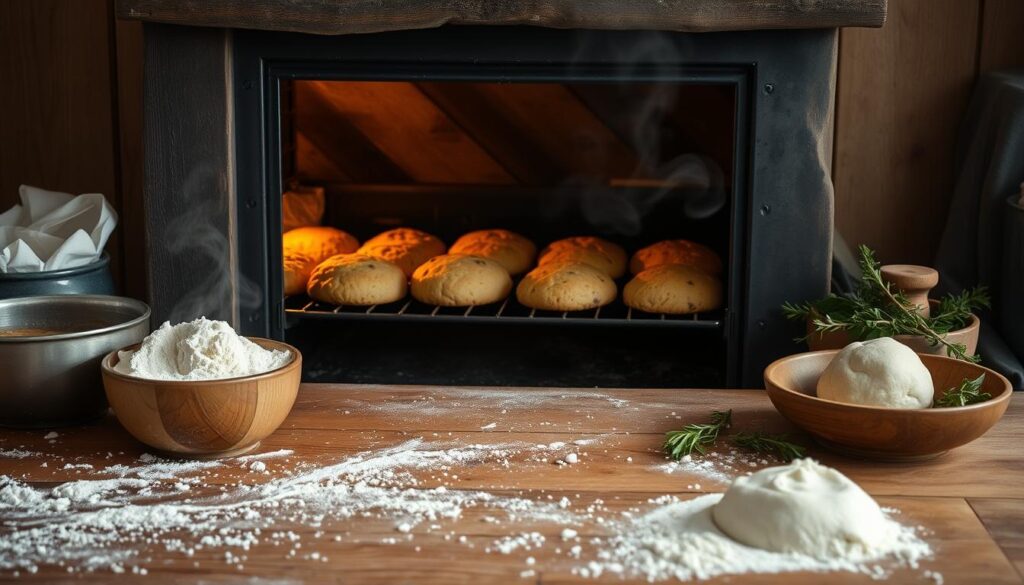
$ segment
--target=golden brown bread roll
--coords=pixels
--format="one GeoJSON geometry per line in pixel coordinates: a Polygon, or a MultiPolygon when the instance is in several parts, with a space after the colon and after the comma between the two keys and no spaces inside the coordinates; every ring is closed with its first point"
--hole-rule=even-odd
{"type": "Polygon", "coordinates": [[[324,226],[306,226],[284,232],[282,244],[284,253],[297,252],[305,254],[315,259],[319,263],[337,254],[346,254],[354,252],[358,249],[359,243],[356,238],[344,231],[336,228],[324,226]]]}
{"type": "Polygon", "coordinates": [[[425,232],[409,228],[397,228],[381,233],[367,241],[359,248],[358,253],[397,264],[410,278],[415,269],[431,258],[445,253],[446,248],[443,242],[434,236],[425,232]]]}
{"type": "Polygon", "coordinates": [[[722,263],[717,253],[708,247],[685,239],[659,241],[636,252],[630,261],[630,273],[637,274],[648,269],[667,264],[675,264],[693,267],[704,271],[712,275],[719,276],[722,272],[722,263]]]}
{"type": "Polygon", "coordinates": [[[541,310],[562,311],[573,311],[591,309],[605,305],[613,301],[617,294],[617,288],[612,278],[602,270],[581,262],[561,262],[542,264],[524,276],[516,291],[518,301],[525,306],[541,310]]]}
{"type": "Polygon", "coordinates": [[[528,239],[516,233],[502,229],[490,229],[471,232],[463,235],[450,247],[449,253],[456,254],[466,254],[484,257],[499,263],[512,275],[521,274],[529,270],[536,254],[536,246],[528,239]]]}
{"type": "Polygon", "coordinates": [[[680,314],[687,314],[703,312],[719,308],[722,304],[722,285],[718,278],[696,268],[674,264],[663,264],[639,273],[624,287],[623,300],[627,306],[649,313],[680,314]]]}
{"type": "Polygon", "coordinates": [[[627,254],[619,245],[596,237],[583,236],[562,239],[551,243],[541,252],[538,258],[538,266],[550,263],[571,263],[580,262],[590,265],[603,271],[614,279],[623,275],[626,270],[627,254]]]}
{"type": "Polygon", "coordinates": [[[307,290],[310,297],[329,304],[365,306],[395,302],[405,297],[407,290],[407,278],[398,266],[360,254],[345,254],[333,256],[317,266],[313,271],[308,281],[307,290]]]}
{"type": "Polygon", "coordinates": [[[305,293],[310,274],[319,262],[312,256],[303,252],[285,249],[283,257],[284,281],[284,294],[288,296],[305,293]]]}
{"type": "Polygon", "coordinates": [[[512,288],[512,281],[506,269],[495,261],[477,256],[458,254],[447,254],[433,257],[417,268],[412,277],[411,290],[413,297],[422,302],[430,305],[463,307],[489,304],[506,299],[512,288]]]}

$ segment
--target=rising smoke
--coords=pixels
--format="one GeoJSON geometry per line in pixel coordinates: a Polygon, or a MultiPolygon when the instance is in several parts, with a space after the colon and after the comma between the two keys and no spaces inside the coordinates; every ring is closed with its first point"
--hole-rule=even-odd
{"type": "MultiPolygon", "coordinates": [[[[676,154],[666,162],[663,148],[666,129],[672,126],[670,119],[678,105],[678,99],[682,86],[676,83],[652,83],[650,92],[638,104],[631,104],[629,120],[629,143],[638,158],[630,186],[612,185],[596,182],[593,177],[571,177],[562,186],[562,193],[584,194],[579,200],[584,218],[593,226],[611,233],[633,236],[643,233],[645,220],[668,197],[682,201],[683,214],[692,219],[704,219],[718,212],[726,202],[723,172],[712,159],[695,153],[676,154]]],[[[618,79],[639,81],[673,76],[689,52],[680,37],[652,31],[639,37],[639,41],[614,47],[618,53],[615,74],[618,79]]],[[[584,35],[573,63],[584,64],[595,61],[594,56],[608,51],[605,38],[584,35]]]]}
{"type": "Polygon", "coordinates": [[[228,235],[214,222],[214,218],[224,217],[229,210],[227,197],[217,195],[225,193],[223,173],[210,164],[201,164],[192,169],[185,182],[181,195],[186,199],[185,212],[174,219],[168,224],[164,237],[168,251],[189,266],[191,273],[198,275],[198,283],[177,301],[167,318],[173,323],[192,320],[201,316],[224,320],[237,325],[238,308],[258,307],[263,301],[260,287],[235,270],[228,235]]]}

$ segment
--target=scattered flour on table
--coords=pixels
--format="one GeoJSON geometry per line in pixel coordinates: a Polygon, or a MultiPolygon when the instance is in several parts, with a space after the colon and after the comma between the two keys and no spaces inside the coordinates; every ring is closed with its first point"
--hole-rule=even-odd
{"type": "Polygon", "coordinates": [[[20,449],[0,449],[0,458],[17,459],[22,459],[32,457],[38,457],[43,455],[39,452],[20,449]]]}
{"type": "Polygon", "coordinates": [[[709,509],[722,496],[709,494],[686,502],[669,495],[626,508],[573,495],[454,489],[435,483],[456,479],[463,470],[486,464],[509,470],[511,460],[549,462],[553,454],[564,454],[569,443],[544,444],[498,443],[453,447],[419,438],[326,463],[298,461],[274,476],[253,471],[267,471],[275,458],[293,455],[284,450],[219,461],[170,462],[147,454],[131,465],[97,466],[87,472],[92,479],[73,481],[43,490],[0,475],[0,570],[35,573],[42,566],[62,565],[77,571],[146,574],[156,552],[185,563],[199,551],[216,551],[217,558],[242,570],[253,547],[281,547],[284,558],[321,563],[328,557],[315,549],[318,542],[349,538],[331,527],[348,519],[375,518],[390,524],[395,532],[372,543],[401,546],[429,534],[482,554],[519,555],[527,578],[541,571],[591,577],[611,574],[657,580],[708,578],[714,575],[798,571],[852,571],[883,579],[895,566],[913,567],[931,551],[912,529],[900,526],[900,538],[886,548],[858,556],[824,561],[807,556],[767,552],[735,543],[715,528],[709,509]],[[506,529],[484,544],[445,527],[475,508],[482,522],[506,529]],[[221,484],[209,481],[230,468],[237,475],[241,466],[247,480],[221,484]],[[317,530],[314,535],[274,527],[283,521],[317,530]]]}
{"type": "Polygon", "coordinates": [[[423,449],[423,439],[414,439],[393,447],[353,456],[328,466],[304,465],[290,475],[255,484],[238,483],[225,486],[220,494],[181,499],[181,493],[194,486],[203,487],[207,478],[222,462],[170,462],[147,456],[140,459],[141,465],[114,465],[92,471],[108,478],[67,482],[51,489],[37,489],[8,476],[0,476],[0,516],[5,520],[0,530],[0,568],[36,572],[41,565],[73,563],[82,570],[123,571],[128,564],[147,562],[146,550],[154,546],[189,556],[204,548],[235,548],[241,553],[262,542],[297,544],[298,535],[262,533],[282,518],[317,527],[326,521],[373,515],[394,521],[397,530],[411,530],[422,523],[458,519],[467,508],[484,508],[504,515],[506,521],[525,520],[559,524],[575,522],[574,514],[558,504],[478,491],[449,490],[442,486],[422,489],[410,470],[427,468],[446,473],[456,466],[503,461],[517,451],[507,446],[477,445],[447,449],[423,449]]]}
{"type": "Polygon", "coordinates": [[[201,318],[194,321],[171,326],[169,322],[164,322],[161,327],[146,337],[138,350],[119,352],[119,361],[114,369],[125,375],[154,380],[210,380],[252,375],[267,372],[284,366],[292,359],[291,352],[265,349],[236,333],[227,322],[201,318]]]}
{"type": "MultiPolygon", "coordinates": [[[[734,449],[723,452],[709,452],[703,455],[687,455],[678,460],[659,464],[655,467],[663,473],[670,474],[681,472],[698,475],[723,485],[727,485],[738,475],[748,475],[758,469],[772,464],[772,462],[762,456],[747,454],[734,449]]],[[[699,486],[686,486],[691,489],[700,489],[699,486]]]]}

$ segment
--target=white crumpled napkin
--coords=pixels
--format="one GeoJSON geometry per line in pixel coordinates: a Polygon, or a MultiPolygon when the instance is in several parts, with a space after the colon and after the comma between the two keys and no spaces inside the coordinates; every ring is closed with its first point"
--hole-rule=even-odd
{"type": "Polygon", "coordinates": [[[104,247],[118,220],[117,214],[102,194],[83,194],[78,196],[21,185],[19,191],[21,202],[0,215],[0,273],[16,273],[58,270],[86,265],[99,260],[104,247]]]}

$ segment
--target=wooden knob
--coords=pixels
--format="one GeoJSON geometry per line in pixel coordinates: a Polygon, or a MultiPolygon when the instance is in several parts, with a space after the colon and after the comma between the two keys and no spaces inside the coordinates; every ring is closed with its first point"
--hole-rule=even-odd
{"type": "Polygon", "coordinates": [[[930,315],[930,308],[928,299],[930,290],[938,284],[940,274],[934,269],[926,266],[910,265],[884,265],[881,269],[882,277],[898,289],[914,305],[918,307],[918,313],[926,317],[930,315]]]}

